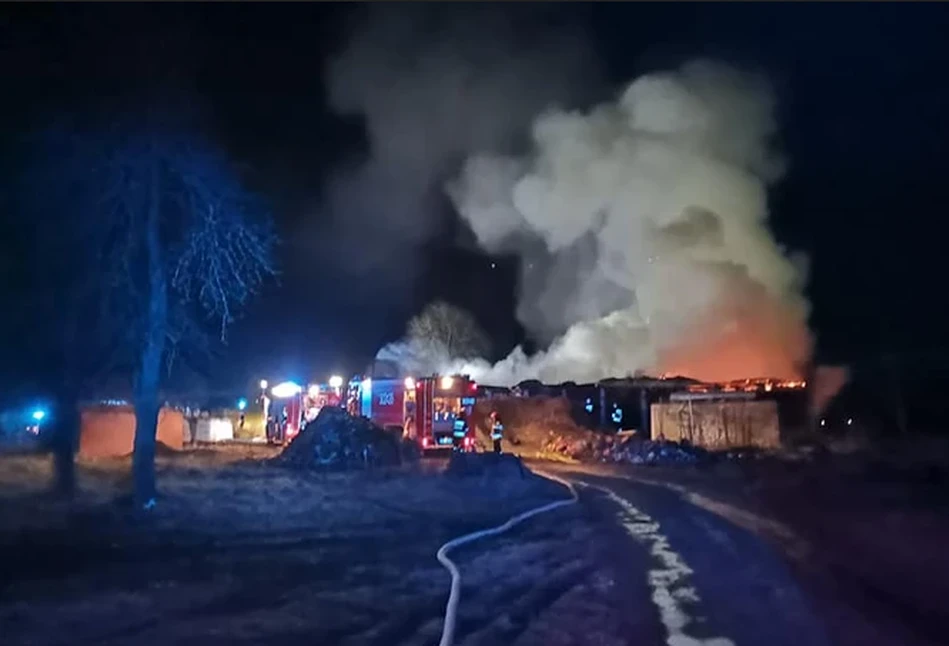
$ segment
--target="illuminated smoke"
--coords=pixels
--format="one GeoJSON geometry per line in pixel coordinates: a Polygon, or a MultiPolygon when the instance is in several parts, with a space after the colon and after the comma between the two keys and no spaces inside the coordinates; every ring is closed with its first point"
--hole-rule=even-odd
{"type": "Polygon", "coordinates": [[[486,251],[517,250],[523,257],[518,316],[530,333],[543,340],[553,339],[547,351],[528,358],[519,347],[493,367],[484,362],[462,366],[484,382],[502,385],[533,378],[547,382],[586,381],[637,373],[675,373],[712,381],[752,377],[799,377],[810,355],[811,340],[806,324],[808,306],[802,294],[804,267],[777,244],[767,225],[767,188],[781,176],[784,164],[772,146],[776,128],[771,94],[762,79],[710,62],[697,60],[675,71],[645,75],[628,86],[616,101],[584,113],[548,110],[533,121],[531,154],[523,157],[472,156],[447,191],[486,251]]]}

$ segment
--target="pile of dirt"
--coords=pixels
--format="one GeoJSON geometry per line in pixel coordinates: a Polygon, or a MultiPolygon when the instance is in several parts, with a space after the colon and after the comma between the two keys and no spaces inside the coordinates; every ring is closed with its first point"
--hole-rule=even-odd
{"type": "Polygon", "coordinates": [[[568,461],[592,461],[635,464],[677,465],[694,464],[712,459],[710,453],[685,441],[681,442],[667,441],[657,442],[633,432],[616,434],[591,430],[578,425],[571,416],[569,400],[561,397],[499,397],[477,402],[472,418],[472,425],[476,432],[478,441],[483,447],[490,447],[487,417],[492,410],[497,411],[505,427],[504,450],[524,457],[568,461]]]}
{"type": "Polygon", "coordinates": [[[701,461],[710,459],[710,454],[700,447],[693,446],[687,442],[664,441],[660,442],[645,439],[635,435],[607,437],[603,443],[595,449],[594,458],[606,462],[637,464],[659,464],[664,465],[687,464],[695,464],[701,461]]]}
{"type": "Polygon", "coordinates": [[[475,432],[478,443],[485,447],[491,446],[488,418],[492,410],[497,412],[505,427],[504,450],[513,452],[524,457],[557,458],[549,450],[550,442],[557,439],[577,449],[591,444],[599,434],[578,426],[571,416],[569,402],[566,398],[536,397],[527,398],[515,397],[497,397],[477,402],[470,423],[475,432]]]}
{"type": "Polygon", "coordinates": [[[562,436],[553,434],[545,444],[544,451],[547,455],[558,455],[570,460],[589,462],[593,461],[642,465],[688,465],[712,461],[717,458],[722,457],[737,459],[744,454],[737,453],[718,456],[687,442],[655,441],[645,438],[634,432],[625,432],[616,434],[593,434],[593,437],[581,441],[571,440],[562,436]]]}
{"type": "Polygon", "coordinates": [[[412,452],[404,449],[401,438],[376,426],[364,418],[351,416],[341,408],[324,407],[313,422],[307,425],[276,459],[279,464],[305,469],[351,469],[397,465],[402,462],[403,457],[411,458],[412,452]]]}

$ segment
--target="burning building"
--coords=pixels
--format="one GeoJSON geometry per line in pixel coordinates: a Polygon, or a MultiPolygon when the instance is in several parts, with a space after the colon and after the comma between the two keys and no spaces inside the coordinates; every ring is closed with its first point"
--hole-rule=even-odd
{"type": "Polygon", "coordinates": [[[633,430],[650,439],[683,440],[712,449],[751,446],[775,448],[809,427],[807,382],[800,380],[752,379],[718,383],[708,383],[684,377],[666,375],[657,378],[644,376],[621,379],[607,379],[595,383],[547,385],[534,381],[520,384],[512,390],[514,394],[527,397],[562,397],[570,403],[571,417],[582,426],[608,431],[633,430]]]}

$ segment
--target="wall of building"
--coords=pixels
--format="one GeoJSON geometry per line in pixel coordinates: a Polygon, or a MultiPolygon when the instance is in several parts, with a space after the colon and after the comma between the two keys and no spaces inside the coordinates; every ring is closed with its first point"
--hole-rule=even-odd
{"type": "Polygon", "coordinates": [[[689,440],[692,444],[712,450],[749,446],[764,448],[779,448],[781,441],[777,402],[770,400],[734,400],[730,401],[672,401],[651,404],[651,436],[653,440],[663,438],[674,441],[689,440]]]}
{"type": "MultiPolygon", "coordinates": [[[[128,407],[97,407],[84,409],[81,413],[81,423],[79,447],[79,455],[83,458],[118,457],[125,456],[132,453],[136,425],[134,411],[128,407]]],[[[181,450],[187,433],[184,416],[177,410],[163,408],[159,414],[157,434],[157,441],[172,449],[181,450]]]]}

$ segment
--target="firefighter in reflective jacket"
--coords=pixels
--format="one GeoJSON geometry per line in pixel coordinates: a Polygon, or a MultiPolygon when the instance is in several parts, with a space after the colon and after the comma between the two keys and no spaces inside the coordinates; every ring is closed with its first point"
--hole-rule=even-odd
{"type": "Polygon", "coordinates": [[[466,415],[464,411],[461,411],[455,419],[453,423],[453,451],[464,451],[465,449],[464,443],[469,429],[466,415]]]}
{"type": "Polygon", "coordinates": [[[498,414],[497,411],[492,411],[490,415],[491,433],[491,438],[493,442],[493,447],[494,453],[499,454],[501,453],[501,444],[503,436],[504,427],[498,414]]]}

